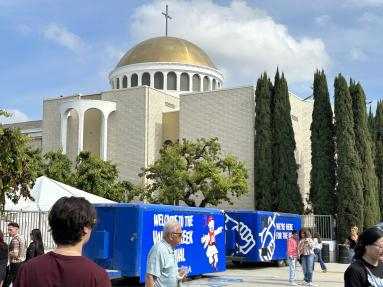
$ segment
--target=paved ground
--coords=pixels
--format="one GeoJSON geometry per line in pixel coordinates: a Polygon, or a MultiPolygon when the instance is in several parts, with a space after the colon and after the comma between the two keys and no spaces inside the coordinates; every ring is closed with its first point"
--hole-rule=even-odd
{"type": "MultiPolygon", "coordinates": [[[[222,273],[206,276],[199,279],[193,280],[183,283],[183,286],[198,287],[225,287],[243,287],[252,286],[267,287],[274,286],[289,286],[288,277],[289,272],[288,267],[280,267],[256,265],[247,265],[239,267],[233,266],[228,266],[227,271],[222,273]]],[[[318,286],[325,287],[338,287],[344,286],[343,277],[344,272],[348,265],[347,264],[327,263],[328,272],[326,273],[321,272],[320,266],[316,263],[313,279],[313,283],[318,286]]],[[[302,282],[303,276],[302,270],[299,265],[297,268],[297,276],[298,282],[302,282]]]]}
{"type": "MultiPolygon", "coordinates": [[[[199,278],[194,278],[188,281],[182,283],[182,287],[242,287],[255,286],[259,287],[282,286],[289,286],[288,277],[288,267],[278,267],[262,264],[247,264],[239,266],[228,264],[227,270],[224,272],[203,276],[199,278]]],[[[344,272],[348,266],[347,264],[327,263],[328,272],[326,273],[321,272],[319,264],[316,263],[313,282],[316,286],[325,287],[344,287],[343,278],[344,272]]],[[[303,275],[301,267],[297,265],[297,276],[298,282],[302,282],[303,275]]],[[[133,283],[122,283],[113,285],[114,286],[141,286],[133,283]]]]}

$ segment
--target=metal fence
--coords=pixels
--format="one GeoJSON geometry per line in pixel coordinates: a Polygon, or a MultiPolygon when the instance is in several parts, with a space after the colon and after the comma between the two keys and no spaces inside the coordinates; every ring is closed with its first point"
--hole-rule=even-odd
{"type": "Polygon", "coordinates": [[[30,242],[30,233],[32,230],[37,228],[41,230],[42,236],[43,241],[45,250],[50,250],[55,248],[55,244],[52,238],[51,234],[49,230],[48,217],[48,212],[38,211],[5,211],[2,213],[0,213],[0,228],[4,234],[4,238],[5,242],[9,242],[10,240],[8,233],[7,234],[8,223],[12,222],[16,222],[20,225],[19,233],[26,241],[28,245],[30,242]]]}
{"type": "Polygon", "coordinates": [[[322,240],[335,240],[335,223],[334,218],[330,215],[302,215],[302,227],[307,228],[312,232],[312,234],[316,233],[317,231],[321,236],[322,240]]]}

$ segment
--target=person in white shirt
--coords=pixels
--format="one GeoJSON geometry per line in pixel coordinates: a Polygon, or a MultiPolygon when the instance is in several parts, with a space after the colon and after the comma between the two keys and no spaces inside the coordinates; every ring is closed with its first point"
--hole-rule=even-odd
{"type": "Polygon", "coordinates": [[[327,272],[327,268],[322,258],[321,249],[322,251],[322,244],[321,237],[319,233],[315,233],[314,236],[313,240],[314,242],[314,252],[317,257],[318,257],[318,261],[320,264],[321,268],[323,272],[327,272]]]}

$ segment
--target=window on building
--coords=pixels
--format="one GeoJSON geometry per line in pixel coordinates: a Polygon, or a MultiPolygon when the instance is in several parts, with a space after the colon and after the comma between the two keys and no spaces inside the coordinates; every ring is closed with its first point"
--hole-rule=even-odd
{"type": "Polygon", "coordinates": [[[200,79],[199,75],[195,74],[194,73],[192,80],[192,91],[200,91],[200,79]]]}
{"type": "Polygon", "coordinates": [[[163,89],[164,87],[164,77],[162,72],[156,72],[154,75],[154,88],[159,89],[163,89]]]}
{"type": "Polygon", "coordinates": [[[182,73],[180,77],[180,90],[183,91],[189,91],[189,75],[186,73],[182,73]]]}
{"type": "Polygon", "coordinates": [[[138,75],[136,74],[132,74],[131,79],[131,87],[135,87],[138,86],[138,75]]]}
{"type": "Polygon", "coordinates": [[[116,89],[119,89],[120,87],[120,83],[119,78],[116,78],[116,89]]]}
{"type": "Polygon", "coordinates": [[[142,85],[150,86],[150,74],[148,72],[144,72],[146,73],[143,73],[142,78],[142,85]]]}
{"type": "Polygon", "coordinates": [[[203,91],[211,90],[210,89],[210,82],[208,77],[206,75],[203,79],[203,91]]]}
{"type": "Polygon", "coordinates": [[[123,77],[122,84],[122,88],[127,88],[128,86],[128,79],[126,75],[123,77]]]}
{"type": "Polygon", "coordinates": [[[167,90],[177,90],[177,78],[176,73],[172,72],[169,72],[167,75],[167,90]]]}

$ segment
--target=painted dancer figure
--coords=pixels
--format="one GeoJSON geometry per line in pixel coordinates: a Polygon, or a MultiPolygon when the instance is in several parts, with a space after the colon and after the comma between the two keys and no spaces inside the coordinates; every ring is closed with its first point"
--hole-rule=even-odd
{"type": "Polygon", "coordinates": [[[215,224],[214,219],[212,215],[210,215],[208,219],[208,234],[203,236],[200,242],[204,244],[204,248],[207,248],[206,252],[206,256],[208,257],[210,265],[214,268],[215,272],[217,270],[218,256],[218,250],[216,246],[216,236],[222,232],[223,227],[222,226],[218,227],[215,231],[215,224]]]}

